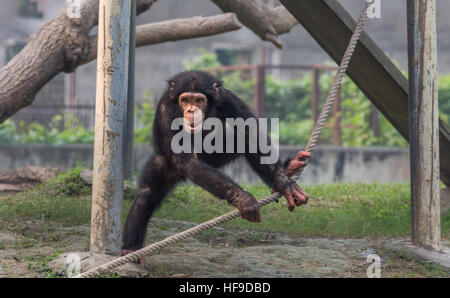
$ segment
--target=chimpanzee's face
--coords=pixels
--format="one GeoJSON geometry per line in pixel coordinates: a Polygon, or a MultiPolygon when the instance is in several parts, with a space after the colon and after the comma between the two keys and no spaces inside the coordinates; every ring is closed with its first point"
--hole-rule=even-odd
{"type": "Polygon", "coordinates": [[[199,71],[190,71],[179,74],[170,80],[169,87],[169,98],[178,105],[183,116],[185,130],[190,133],[194,133],[202,130],[202,125],[205,119],[214,116],[217,104],[221,102],[223,89],[221,86],[221,82],[207,73],[199,71]]]}
{"type": "Polygon", "coordinates": [[[183,113],[184,123],[184,127],[187,132],[193,133],[202,129],[202,124],[204,120],[208,101],[207,97],[203,93],[195,92],[184,92],[179,95],[178,100],[179,105],[183,113]]]}

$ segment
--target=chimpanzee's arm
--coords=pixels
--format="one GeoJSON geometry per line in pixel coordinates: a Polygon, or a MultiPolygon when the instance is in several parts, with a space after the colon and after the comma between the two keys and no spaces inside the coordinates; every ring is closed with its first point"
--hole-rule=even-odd
{"type": "Polygon", "coordinates": [[[251,221],[260,222],[259,205],[258,201],[249,193],[245,191],[241,188],[228,177],[216,169],[205,163],[198,160],[193,154],[181,154],[175,155],[175,163],[189,180],[196,184],[220,199],[226,200],[239,209],[243,218],[251,221]]]}
{"type": "MultiPolygon", "coordinates": [[[[299,206],[306,203],[308,196],[297,184],[297,183],[286,175],[284,168],[278,160],[272,164],[265,164],[261,162],[261,158],[268,154],[263,154],[261,151],[258,140],[250,140],[250,134],[246,132],[246,142],[248,146],[251,143],[258,143],[256,153],[249,153],[248,148],[247,148],[245,156],[247,160],[253,169],[268,186],[277,191],[283,193],[287,200],[289,205],[289,210],[294,210],[295,206],[299,206]]],[[[225,100],[227,104],[224,110],[227,118],[242,118],[245,120],[254,116],[242,101],[228,90],[224,94],[225,100]]],[[[268,145],[270,145],[270,140],[267,136],[268,145]]],[[[266,134],[268,132],[262,132],[266,134]]]]}
{"type": "MultiPolygon", "coordinates": [[[[252,168],[259,176],[263,181],[266,184],[270,187],[278,191],[282,191],[283,185],[290,181],[289,180],[285,173],[284,168],[278,159],[275,163],[269,164],[261,163],[262,157],[270,155],[270,152],[266,154],[262,154],[259,142],[259,135],[257,134],[256,139],[249,140],[251,134],[247,131],[245,134],[246,142],[246,152],[245,156],[252,168]],[[256,144],[256,153],[249,153],[249,143],[256,144]]],[[[226,118],[242,118],[246,120],[250,118],[256,118],[245,104],[236,96],[228,90],[224,90],[224,107],[222,112],[226,118]]],[[[266,135],[267,146],[270,146],[271,141],[267,134],[267,131],[261,132],[266,135]]]]}

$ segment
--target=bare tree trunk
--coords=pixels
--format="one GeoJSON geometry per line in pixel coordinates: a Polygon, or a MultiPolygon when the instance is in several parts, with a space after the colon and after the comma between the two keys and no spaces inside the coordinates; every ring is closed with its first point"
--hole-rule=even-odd
{"type": "MultiPolygon", "coordinates": [[[[61,72],[71,72],[86,60],[91,50],[89,35],[90,30],[98,23],[98,0],[83,1],[81,9],[81,19],[71,19],[67,17],[65,6],[55,18],[43,24],[37,33],[33,34],[22,51],[17,55],[4,67],[0,71],[0,124],[13,115],[21,109],[31,104],[39,90],[56,75],[61,72]]],[[[138,0],[138,13],[148,10],[156,0],[138,0]]]]}
{"type": "Polygon", "coordinates": [[[277,48],[282,48],[282,44],[278,37],[278,35],[289,32],[298,22],[296,20],[288,11],[284,6],[273,8],[262,2],[255,0],[212,0],[223,12],[234,12],[242,23],[251,30],[263,40],[272,42],[277,48]]]}
{"type": "MultiPolygon", "coordinates": [[[[178,19],[137,26],[136,31],[136,47],[140,47],[173,41],[210,36],[228,32],[240,29],[242,25],[233,13],[228,13],[209,17],[196,17],[184,19],[178,19]]],[[[97,58],[97,36],[91,36],[90,38],[91,50],[87,58],[83,63],[87,63],[97,58]]]]}
{"type": "MultiPolygon", "coordinates": [[[[82,5],[80,19],[71,19],[67,17],[65,6],[55,18],[43,24],[37,33],[32,35],[24,49],[0,70],[0,124],[23,108],[31,104],[39,90],[54,77],[61,72],[71,73],[79,66],[95,59],[97,47],[97,36],[89,36],[89,32],[98,22],[98,0],[85,0],[82,5]]],[[[208,36],[240,29],[242,25],[232,13],[215,16],[173,20],[140,26],[136,30],[137,46],[142,46],[177,40],[208,36]]],[[[265,40],[269,40],[278,46],[282,46],[277,38],[278,34],[287,33],[297,22],[284,7],[271,8],[270,6],[250,1],[252,5],[247,5],[241,0],[214,0],[225,11],[236,12],[239,19],[247,26],[265,40]],[[264,22],[257,23],[257,17],[262,17],[264,22]],[[261,7],[254,11],[255,3],[261,7]]],[[[137,13],[140,14],[148,9],[158,0],[137,0],[137,13]]]]}

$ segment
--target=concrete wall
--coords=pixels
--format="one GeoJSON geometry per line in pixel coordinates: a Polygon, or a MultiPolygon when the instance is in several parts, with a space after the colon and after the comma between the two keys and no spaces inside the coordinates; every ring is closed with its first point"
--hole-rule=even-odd
{"type": "MultiPolygon", "coordinates": [[[[409,182],[409,150],[404,148],[347,148],[327,146],[318,147],[313,158],[302,176],[301,181],[308,184],[329,183],[342,181],[377,182],[381,183],[396,182],[409,182]]],[[[76,145],[54,146],[41,145],[17,146],[0,145],[0,170],[32,165],[56,167],[67,169],[74,167],[77,162],[81,162],[86,167],[92,167],[92,145],[76,145]]],[[[223,170],[238,182],[261,183],[260,179],[255,175],[245,161],[241,159],[234,162],[223,170]]],[[[153,150],[148,146],[141,146],[135,148],[136,163],[135,168],[140,169],[153,150]]],[[[289,157],[293,157],[302,147],[282,146],[280,150],[280,159],[285,160],[289,157]]]]}

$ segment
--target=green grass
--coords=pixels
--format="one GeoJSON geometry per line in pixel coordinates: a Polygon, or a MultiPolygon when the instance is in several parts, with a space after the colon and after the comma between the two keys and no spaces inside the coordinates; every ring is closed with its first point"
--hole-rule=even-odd
{"type": "MultiPolygon", "coordinates": [[[[343,183],[327,185],[308,186],[304,188],[311,196],[308,204],[297,209],[293,212],[288,212],[285,199],[280,199],[280,203],[267,205],[261,209],[262,223],[251,223],[239,218],[223,225],[230,227],[269,231],[278,231],[299,234],[303,236],[346,237],[387,236],[406,236],[410,234],[411,226],[409,184],[380,184],[343,183]]],[[[70,226],[90,223],[91,207],[90,190],[79,178],[79,169],[77,168],[46,184],[11,197],[0,198],[0,221],[7,223],[35,219],[58,222],[70,226]]],[[[197,187],[189,185],[179,185],[166,200],[162,207],[155,213],[155,217],[191,221],[199,223],[233,210],[233,207],[197,187]]],[[[260,198],[270,194],[270,189],[261,185],[245,185],[245,189],[260,198]]],[[[450,239],[450,214],[441,217],[442,238],[450,239]]],[[[123,220],[133,201],[125,199],[123,220]]]]}
{"type": "MultiPolygon", "coordinates": [[[[382,184],[343,183],[341,184],[321,185],[305,187],[305,191],[310,195],[309,203],[305,206],[298,208],[293,212],[289,212],[284,198],[280,199],[280,203],[274,203],[261,208],[262,223],[251,223],[241,219],[228,222],[224,226],[248,228],[256,230],[277,231],[299,234],[306,236],[346,237],[383,236],[406,236],[410,234],[411,226],[409,184],[382,184]]],[[[234,209],[225,202],[220,201],[199,188],[190,186],[179,186],[154,216],[182,220],[188,220],[196,222],[202,222],[234,209]]],[[[270,191],[267,187],[247,185],[243,187],[258,198],[269,195],[270,191]]],[[[441,217],[442,235],[445,239],[450,237],[450,214],[441,217]]]]}

